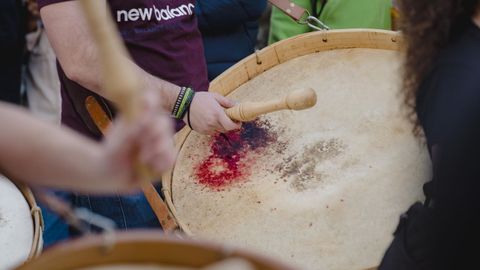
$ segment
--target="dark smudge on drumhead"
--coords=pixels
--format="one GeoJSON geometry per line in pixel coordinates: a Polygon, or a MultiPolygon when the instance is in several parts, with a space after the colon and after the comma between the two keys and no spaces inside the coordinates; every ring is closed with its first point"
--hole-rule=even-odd
{"type": "MultiPolygon", "coordinates": [[[[210,144],[211,148],[210,155],[195,168],[195,177],[199,183],[218,191],[223,190],[227,185],[243,181],[250,174],[250,170],[254,163],[249,153],[261,154],[270,144],[277,141],[277,133],[273,131],[270,123],[266,120],[259,120],[252,122],[244,123],[239,131],[230,132],[225,134],[228,138],[228,143],[223,136],[218,135],[214,136],[210,144]]],[[[285,144],[278,144],[282,147],[285,148],[285,144]]]]}
{"type": "Polygon", "coordinates": [[[302,152],[284,158],[282,163],[278,164],[275,168],[281,174],[280,178],[285,182],[290,182],[290,186],[296,191],[299,192],[318,187],[325,179],[328,176],[316,171],[317,164],[336,157],[342,153],[346,147],[339,139],[333,138],[332,139],[319,141],[312,145],[305,146],[302,152]]]}

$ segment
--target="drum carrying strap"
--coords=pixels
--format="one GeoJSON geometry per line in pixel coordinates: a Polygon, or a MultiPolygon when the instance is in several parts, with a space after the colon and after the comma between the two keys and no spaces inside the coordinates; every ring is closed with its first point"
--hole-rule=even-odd
{"type": "Polygon", "coordinates": [[[308,10],[300,6],[289,0],[269,0],[270,3],[282,11],[291,18],[295,21],[300,24],[308,25],[312,29],[321,31],[331,29],[327,25],[314,16],[312,16],[308,10]]]}
{"type": "Polygon", "coordinates": [[[298,22],[303,18],[307,11],[306,9],[300,6],[299,6],[292,2],[288,0],[269,0],[270,3],[281,10],[287,15],[291,17],[294,20],[298,22]]]}
{"type": "MultiPolygon", "coordinates": [[[[179,229],[179,227],[165,202],[163,200],[160,195],[155,188],[152,183],[142,184],[142,190],[147,200],[158,219],[165,233],[173,232],[179,229]]],[[[106,131],[111,121],[110,117],[108,115],[100,104],[94,96],[88,96],[85,101],[85,105],[88,112],[91,118],[99,130],[104,134],[106,131]]]]}

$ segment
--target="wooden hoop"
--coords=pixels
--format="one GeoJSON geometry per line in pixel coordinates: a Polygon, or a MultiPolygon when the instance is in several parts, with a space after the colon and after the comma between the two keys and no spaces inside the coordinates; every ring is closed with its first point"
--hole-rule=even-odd
{"type": "Polygon", "coordinates": [[[36,270],[40,269],[59,270],[70,270],[88,267],[103,266],[110,264],[136,264],[160,264],[164,266],[193,267],[203,267],[230,257],[244,258],[259,270],[268,270],[272,269],[285,270],[294,269],[248,252],[233,250],[217,245],[195,241],[187,241],[162,235],[161,231],[152,230],[148,231],[125,232],[116,234],[112,246],[107,246],[103,237],[94,235],[58,245],[50,249],[37,259],[18,268],[17,270],[36,270]]]}
{"type": "Polygon", "coordinates": [[[31,249],[27,260],[32,260],[40,255],[43,249],[43,235],[44,225],[42,213],[40,208],[37,204],[33,194],[31,190],[26,185],[22,184],[15,183],[18,189],[20,190],[27,202],[30,207],[31,215],[33,220],[34,230],[34,236],[31,249]]]}

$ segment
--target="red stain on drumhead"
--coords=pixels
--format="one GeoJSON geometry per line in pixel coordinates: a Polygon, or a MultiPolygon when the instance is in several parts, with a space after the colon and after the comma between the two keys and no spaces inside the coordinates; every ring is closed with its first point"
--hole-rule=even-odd
{"type": "Polygon", "coordinates": [[[199,183],[216,190],[221,190],[228,185],[237,182],[244,181],[250,173],[253,162],[251,153],[260,153],[271,143],[277,140],[276,134],[270,131],[270,125],[268,121],[253,121],[255,122],[243,123],[241,130],[229,132],[225,134],[228,138],[229,142],[219,134],[214,136],[210,144],[211,148],[210,155],[195,168],[195,174],[196,178],[199,183]]]}

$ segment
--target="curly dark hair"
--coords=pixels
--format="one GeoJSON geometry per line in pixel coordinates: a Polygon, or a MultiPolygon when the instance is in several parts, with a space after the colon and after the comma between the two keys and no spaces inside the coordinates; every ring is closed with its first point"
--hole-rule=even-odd
{"type": "Polygon", "coordinates": [[[406,43],[406,57],[404,67],[404,75],[403,88],[408,116],[415,126],[414,132],[417,136],[420,132],[420,127],[416,113],[416,100],[419,94],[418,90],[421,83],[431,70],[439,53],[456,35],[461,33],[466,27],[476,10],[479,0],[399,0],[398,4],[401,16],[401,27],[406,43]]]}

